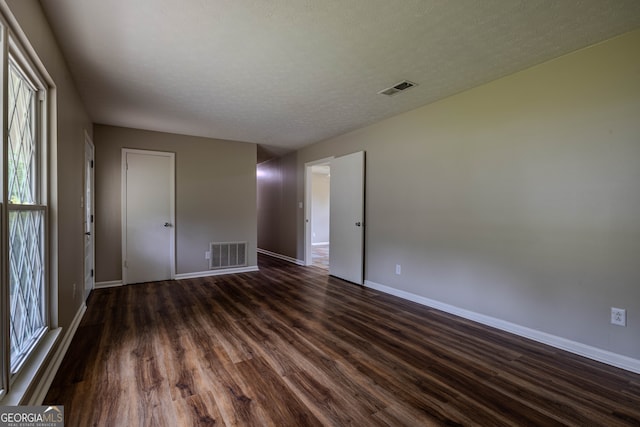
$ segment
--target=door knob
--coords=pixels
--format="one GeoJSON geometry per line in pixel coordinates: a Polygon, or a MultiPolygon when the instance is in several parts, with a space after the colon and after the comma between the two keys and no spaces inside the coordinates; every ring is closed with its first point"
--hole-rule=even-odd
{"type": "Polygon", "coordinates": [[[164,227],[171,227],[172,225],[171,223],[167,222],[165,222],[164,225],[164,227]]]}
{"type": "Polygon", "coordinates": [[[354,224],[358,227],[362,226],[361,225],[361,222],[357,222],[354,224]]]}
{"type": "Polygon", "coordinates": [[[86,232],[84,233],[86,236],[90,236],[91,234],[91,232],[86,232]]]}

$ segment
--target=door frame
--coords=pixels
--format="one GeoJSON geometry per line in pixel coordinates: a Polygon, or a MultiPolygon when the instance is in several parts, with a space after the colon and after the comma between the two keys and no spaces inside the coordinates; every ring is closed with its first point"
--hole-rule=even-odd
{"type": "Polygon", "coordinates": [[[138,149],[122,148],[121,178],[121,220],[122,258],[121,262],[122,270],[122,285],[128,284],[126,275],[127,245],[126,235],[127,225],[127,153],[146,155],[150,155],[167,157],[171,159],[170,166],[170,184],[168,189],[170,196],[170,217],[169,221],[173,226],[170,235],[170,266],[171,280],[175,280],[176,274],[176,264],[175,241],[176,226],[175,219],[175,153],[171,152],[158,151],[138,149]]]}
{"type": "Polygon", "coordinates": [[[312,249],[311,226],[311,219],[312,211],[311,213],[312,197],[312,167],[314,166],[328,164],[335,157],[333,156],[305,163],[304,188],[304,201],[305,208],[304,225],[305,229],[304,234],[304,265],[308,266],[312,265],[312,249]]]}
{"type": "MultiPolygon", "coordinates": [[[[85,152],[84,160],[84,175],[83,179],[84,187],[83,206],[86,214],[86,209],[87,203],[89,203],[90,209],[90,222],[89,231],[91,238],[91,267],[93,271],[91,275],[91,288],[86,288],[87,266],[83,260],[85,282],[83,283],[84,297],[85,301],[88,298],[89,294],[95,287],[95,146],[88,132],[85,129],[85,144],[84,148],[85,152]],[[90,147],[92,155],[90,169],[91,181],[89,190],[90,194],[90,200],[87,200],[87,185],[86,181],[87,175],[87,147],[90,147]]],[[[83,259],[86,261],[86,244],[83,239],[83,245],[85,258],[83,259]]],[[[87,232],[86,227],[83,233],[87,232]]]]}

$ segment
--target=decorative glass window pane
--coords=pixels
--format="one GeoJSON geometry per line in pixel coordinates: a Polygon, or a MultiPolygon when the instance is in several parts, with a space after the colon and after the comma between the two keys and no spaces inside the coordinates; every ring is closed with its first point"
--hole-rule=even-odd
{"type": "Polygon", "coordinates": [[[38,202],[36,184],[37,166],[35,128],[35,109],[36,91],[11,60],[9,66],[8,93],[8,131],[9,154],[8,159],[8,202],[12,204],[34,204],[38,202]]]}
{"type": "Polygon", "coordinates": [[[9,249],[10,357],[10,369],[12,373],[16,372],[47,329],[45,310],[45,267],[44,244],[46,207],[39,204],[39,180],[40,165],[38,158],[37,122],[36,117],[37,90],[13,60],[10,60],[8,78],[8,160],[7,179],[8,185],[9,221],[9,249]]]}
{"type": "Polygon", "coordinates": [[[9,243],[10,251],[9,255],[10,269],[10,313],[11,371],[15,372],[31,349],[46,330],[45,313],[44,274],[44,208],[40,210],[25,210],[9,211],[9,243]]]}

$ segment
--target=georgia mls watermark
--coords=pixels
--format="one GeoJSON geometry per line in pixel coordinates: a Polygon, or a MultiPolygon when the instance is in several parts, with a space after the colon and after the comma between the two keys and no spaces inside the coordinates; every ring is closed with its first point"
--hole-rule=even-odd
{"type": "Polygon", "coordinates": [[[64,427],[64,406],[5,406],[0,408],[0,427],[64,427]]]}

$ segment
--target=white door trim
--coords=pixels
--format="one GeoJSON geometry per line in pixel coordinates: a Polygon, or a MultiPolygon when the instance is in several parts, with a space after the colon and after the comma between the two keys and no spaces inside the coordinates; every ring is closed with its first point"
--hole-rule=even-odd
{"type": "Polygon", "coordinates": [[[146,155],[152,155],[169,157],[171,159],[170,166],[170,222],[173,226],[170,235],[170,257],[171,261],[170,265],[171,279],[175,279],[176,274],[175,237],[176,224],[175,221],[175,153],[169,152],[122,148],[121,178],[121,222],[122,244],[122,285],[127,285],[127,281],[125,264],[127,257],[127,242],[126,238],[127,212],[127,184],[126,180],[127,164],[127,153],[146,155]]]}
{"type": "Polygon", "coordinates": [[[304,234],[305,238],[304,251],[304,265],[308,266],[312,264],[312,254],[311,221],[312,189],[311,187],[312,183],[312,167],[318,165],[330,163],[334,156],[325,158],[305,163],[304,188],[305,211],[304,214],[304,225],[305,229],[304,234]]]}
{"type": "MultiPolygon", "coordinates": [[[[86,181],[84,183],[84,189],[85,193],[83,201],[84,210],[86,216],[86,206],[89,202],[91,216],[89,230],[91,241],[91,268],[94,272],[91,276],[91,288],[86,288],[87,267],[84,261],[84,275],[85,281],[84,286],[84,299],[86,300],[91,290],[95,289],[95,146],[88,132],[85,129],[85,151],[84,180],[86,180],[87,174],[86,167],[86,152],[87,146],[91,147],[92,158],[91,159],[92,163],[90,167],[91,181],[90,189],[89,189],[91,200],[86,200],[86,181]]],[[[82,246],[85,248],[85,260],[86,262],[86,244],[82,246]]],[[[87,232],[86,228],[83,232],[87,232]]]]}

